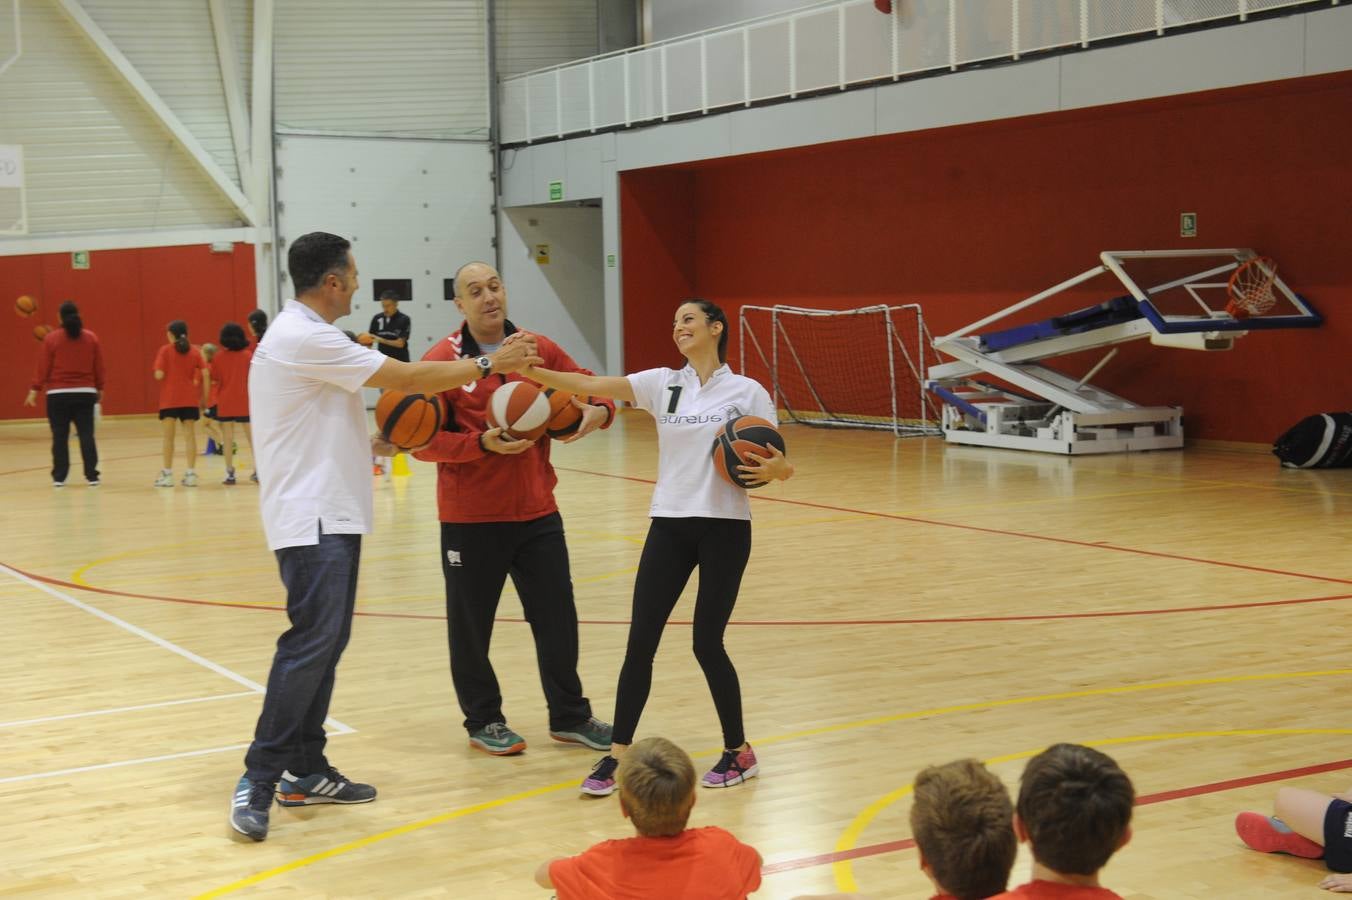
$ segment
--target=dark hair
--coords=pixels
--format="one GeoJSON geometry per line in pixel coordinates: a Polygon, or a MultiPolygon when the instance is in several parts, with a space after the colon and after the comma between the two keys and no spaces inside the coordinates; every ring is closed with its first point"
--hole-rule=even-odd
{"type": "Polygon", "coordinates": [[[1059,873],[1090,876],[1102,868],[1122,843],[1131,819],[1135,795],[1131,781],[1113,759],[1099,751],[1081,745],[1062,743],[1053,745],[1030,760],[1023,773],[1016,809],[1029,837],[1033,856],[1039,863],[1059,873]]]}
{"type": "Polygon", "coordinates": [[[349,241],[337,235],[324,232],[310,232],[296,239],[291,245],[288,252],[288,270],[297,296],[307,293],[320,285],[325,276],[333,272],[346,272],[349,267],[348,254],[351,245],[349,241]]]}
{"type": "Polygon", "coordinates": [[[1017,840],[1012,824],[1013,806],[1005,785],[978,760],[965,759],[923,769],[916,778],[910,821],[916,843],[942,892],[961,900],[976,900],[1004,892],[1017,852],[1017,840]]]}
{"type": "Polygon", "coordinates": [[[221,328],[219,338],[220,345],[227,350],[236,351],[246,349],[250,344],[241,325],[234,322],[227,322],[221,328]]]}
{"type": "Polygon", "coordinates": [[[397,290],[391,289],[385,289],[380,294],[378,299],[381,301],[390,300],[397,303],[401,302],[401,295],[397,290]]]}
{"type": "Polygon", "coordinates": [[[69,300],[62,303],[59,308],[59,316],[61,324],[70,338],[74,339],[79,338],[82,331],[82,320],[79,314],[78,308],[74,302],[69,300]]]}
{"type": "Polygon", "coordinates": [[[268,326],[268,316],[266,312],[260,309],[255,309],[247,315],[246,320],[255,335],[257,339],[261,340],[268,326]]]}
{"type": "Polygon", "coordinates": [[[358,343],[357,335],[353,332],[349,330],[343,330],[343,334],[353,343],[358,343]]]}
{"type": "Polygon", "coordinates": [[[181,354],[186,354],[190,348],[190,343],[188,337],[188,329],[186,323],[181,320],[174,320],[169,323],[167,327],[168,332],[174,336],[174,346],[177,352],[181,354]]]}
{"type": "Polygon", "coordinates": [[[722,323],[723,328],[719,336],[718,347],[718,357],[720,363],[726,363],[730,328],[726,314],[720,307],[710,301],[700,298],[690,298],[683,301],[680,305],[692,304],[698,306],[705,314],[710,324],[717,322],[722,323]]]}

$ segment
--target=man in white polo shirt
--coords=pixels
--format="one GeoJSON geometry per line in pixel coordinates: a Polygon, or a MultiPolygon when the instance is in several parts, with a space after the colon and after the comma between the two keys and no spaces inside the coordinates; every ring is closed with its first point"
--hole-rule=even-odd
{"type": "MultiPolygon", "coordinates": [[[[361,387],[432,393],[462,386],[486,374],[474,360],[405,363],[353,342],[331,323],[349,313],[359,279],[348,241],[336,235],[316,231],[298,238],[289,248],[288,267],[297,297],[287,302],[258,345],[250,368],[249,391],[255,456],[261,483],[260,507],[269,548],[275,552],[286,593],[290,627],[279,639],[254,740],[245,757],[246,771],[237,784],[229,819],[234,830],[258,842],[266,838],[273,795],[284,806],[368,802],[376,798],[375,787],[347,780],[326,760],[324,731],[337,663],[349,638],[355,600],[362,534],[371,532],[373,499],[369,466],[372,449],[361,387]]],[[[489,372],[512,372],[541,361],[532,345],[517,350],[515,343],[491,355],[489,372]]]]}

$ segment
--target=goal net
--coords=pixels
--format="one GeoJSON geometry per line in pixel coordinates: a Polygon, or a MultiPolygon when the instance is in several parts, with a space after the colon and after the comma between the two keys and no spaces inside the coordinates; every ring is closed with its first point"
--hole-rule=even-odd
{"type": "Polygon", "coordinates": [[[878,306],[844,310],[813,309],[779,305],[773,307],[743,306],[739,314],[739,358],[743,374],[769,386],[774,400],[790,421],[817,426],[886,429],[899,436],[940,434],[938,413],[923,388],[923,377],[931,363],[937,362],[919,305],[878,306]]]}

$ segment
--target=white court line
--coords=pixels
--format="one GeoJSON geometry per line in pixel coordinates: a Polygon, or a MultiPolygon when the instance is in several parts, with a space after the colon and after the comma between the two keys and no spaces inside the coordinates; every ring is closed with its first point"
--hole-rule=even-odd
{"type": "Polygon", "coordinates": [[[227,694],[146,704],[67,714],[7,722],[0,722],[0,728],[10,728],[80,718],[106,715],[180,705],[256,696],[254,690],[227,694]]]}
{"type": "Polygon", "coordinates": [[[0,784],[41,779],[154,762],[166,761],[207,755],[222,752],[246,750],[250,745],[246,743],[163,755],[49,771],[0,778],[0,784]]]}
{"type": "MultiPolygon", "coordinates": [[[[29,577],[1,563],[0,570],[17,580],[110,623],[235,682],[259,694],[267,693],[264,686],[135,625],[74,598],[50,586],[29,577]]],[[[332,734],[355,733],[355,729],[331,717],[324,722],[333,728],[332,734]]],[[[10,779],[0,779],[1,783],[10,779]]]]}

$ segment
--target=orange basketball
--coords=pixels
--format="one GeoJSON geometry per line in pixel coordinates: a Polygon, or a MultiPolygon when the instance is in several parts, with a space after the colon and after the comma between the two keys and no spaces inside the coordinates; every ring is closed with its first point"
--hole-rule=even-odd
{"type": "Polygon", "coordinates": [[[577,431],[581,423],[581,412],[572,402],[575,395],[564,391],[557,391],[551,388],[544,391],[550,407],[550,416],[546,428],[546,434],[551,438],[558,439],[570,436],[577,431]]]}
{"type": "Polygon", "coordinates": [[[34,337],[37,341],[42,342],[51,330],[50,326],[44,325],[39,325],[34,327],[33,332],[34,337]]]}
{"type": "Polygon", "coordinates": [[[382,439],[402,449],[414,449],[429,443],[441,429],[445,416],[444,404],[439,395],[429,395],[388,390],[382,394],[377,403],[375,417],[382,439]]]}
{"type": "Polygon", "coordinates": [[[15,313],[21,317],[29,317],[37,310],[38,305],[35,299],[27,295],[21,295],[16,299],[15,306],[15,313]]]}
{"type": "Polygon", "coordinates": [[[781,453],[787,452],[785,442],[773,423],[761,418],[752,416],[738,416],[729,420],[719,432],[712,446],[713,463],[716,471],[728,483],[748,490],[763,487],[763,484],[750,484],[745,481],[747,475],[737,470],[737,466],[745,463],[751,455],[765,458],[770,455],[765,448],[767,444],[775,446],[781,453]]]}
{"type": "Polygon", "coordinates": [[[551,417],[551,405],[546,395],[532,384],[524,381],[509,381],[496,389],[490,397],[487,409],[487,418],[490,426],[503,428],[506,438],[537,441],[545,432],[551,417]]]}

